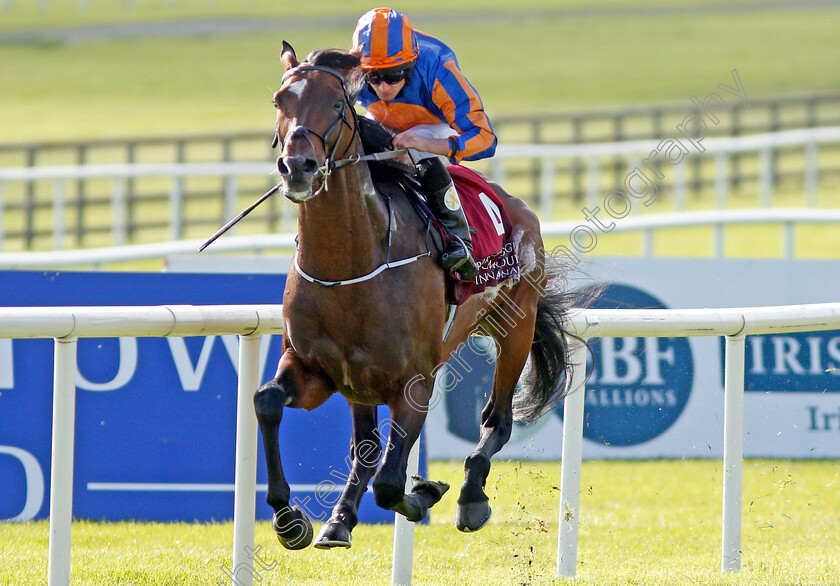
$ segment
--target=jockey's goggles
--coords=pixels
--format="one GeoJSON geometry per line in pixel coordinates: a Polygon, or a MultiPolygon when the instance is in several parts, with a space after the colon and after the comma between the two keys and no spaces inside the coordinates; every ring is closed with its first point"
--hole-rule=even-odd
{"type": "Polygon", "coordinates": [[[378,85],[384,82],[389,85],[394,85],[409,78],[412,68],[401,68],[399,69],[375,70],[368,71],[365,75],[365,81],[372,85],[378,85]]]}

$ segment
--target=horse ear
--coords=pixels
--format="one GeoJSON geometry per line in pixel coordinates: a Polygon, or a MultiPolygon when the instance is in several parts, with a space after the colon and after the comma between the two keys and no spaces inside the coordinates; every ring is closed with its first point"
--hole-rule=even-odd
{"type": "Polygon", "coordinates": [[[281,61],[287,71],[299,65],[295,52],[292,46],[284,40],[282,42],[281,61]]]}
{"type": "MultiPolygon", "coordinates": [[[[345,78],[349,85],[355,85],[360,82],[364,73],[358,65],[347,72],[345,78]]],[[[363,52],[364,44],[363,44],[349,50],[347,54],[357,59],[361,60],[363,52]]]]}

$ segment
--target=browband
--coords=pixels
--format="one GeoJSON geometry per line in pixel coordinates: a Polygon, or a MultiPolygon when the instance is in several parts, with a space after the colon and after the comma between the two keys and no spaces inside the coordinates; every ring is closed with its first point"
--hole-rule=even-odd
{"type": "Polygon", "coordinates": [[[281,79],[281,84],[284,83],[289,76],[295,73],[305,71],[320,71],[328,73],[338,78],[344,86],[344,76],[336,70],[331,68],[322,66],[301,64],[301,65],[290,69],[285,72],[281,79]]]}

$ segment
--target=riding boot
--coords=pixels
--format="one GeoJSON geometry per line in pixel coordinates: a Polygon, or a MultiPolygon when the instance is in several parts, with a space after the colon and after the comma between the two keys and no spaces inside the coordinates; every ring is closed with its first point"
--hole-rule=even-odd
{"type": "Polygon", "coordinates": [[[449,273],[457,272],[462,280],[472,279],[478,274],[479,269],[472,256],[472,246],[470,229],[463,208],[451,177],[440,159],[438,157],[421,160],[417,165],[420,182],[431,209],[447,234],[445,250],[441,256],[441,267],[449,273]]]}

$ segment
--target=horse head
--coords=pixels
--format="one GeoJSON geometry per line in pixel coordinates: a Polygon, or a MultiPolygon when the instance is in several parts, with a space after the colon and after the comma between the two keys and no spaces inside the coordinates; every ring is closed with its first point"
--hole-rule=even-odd
{"type": "Polygon", "coordinates": [[[299,62],[291,45],[284,41],[281,57],[285,70],[280,89],[274,94],[273,102],[277,111],[275,144],[280,143],[283,150],[277,160],[284,196],[296,203],[302,203],[316,196],[326,189],[327,178],[334,167],[335,157],[345,157],[350,152],[357,134],[357,122],[354,107],[353,91],[349,91],[358,77],[360,61],[358,55],[338,50],[324,50],[311,53],[303,63],[299,62]]]}

